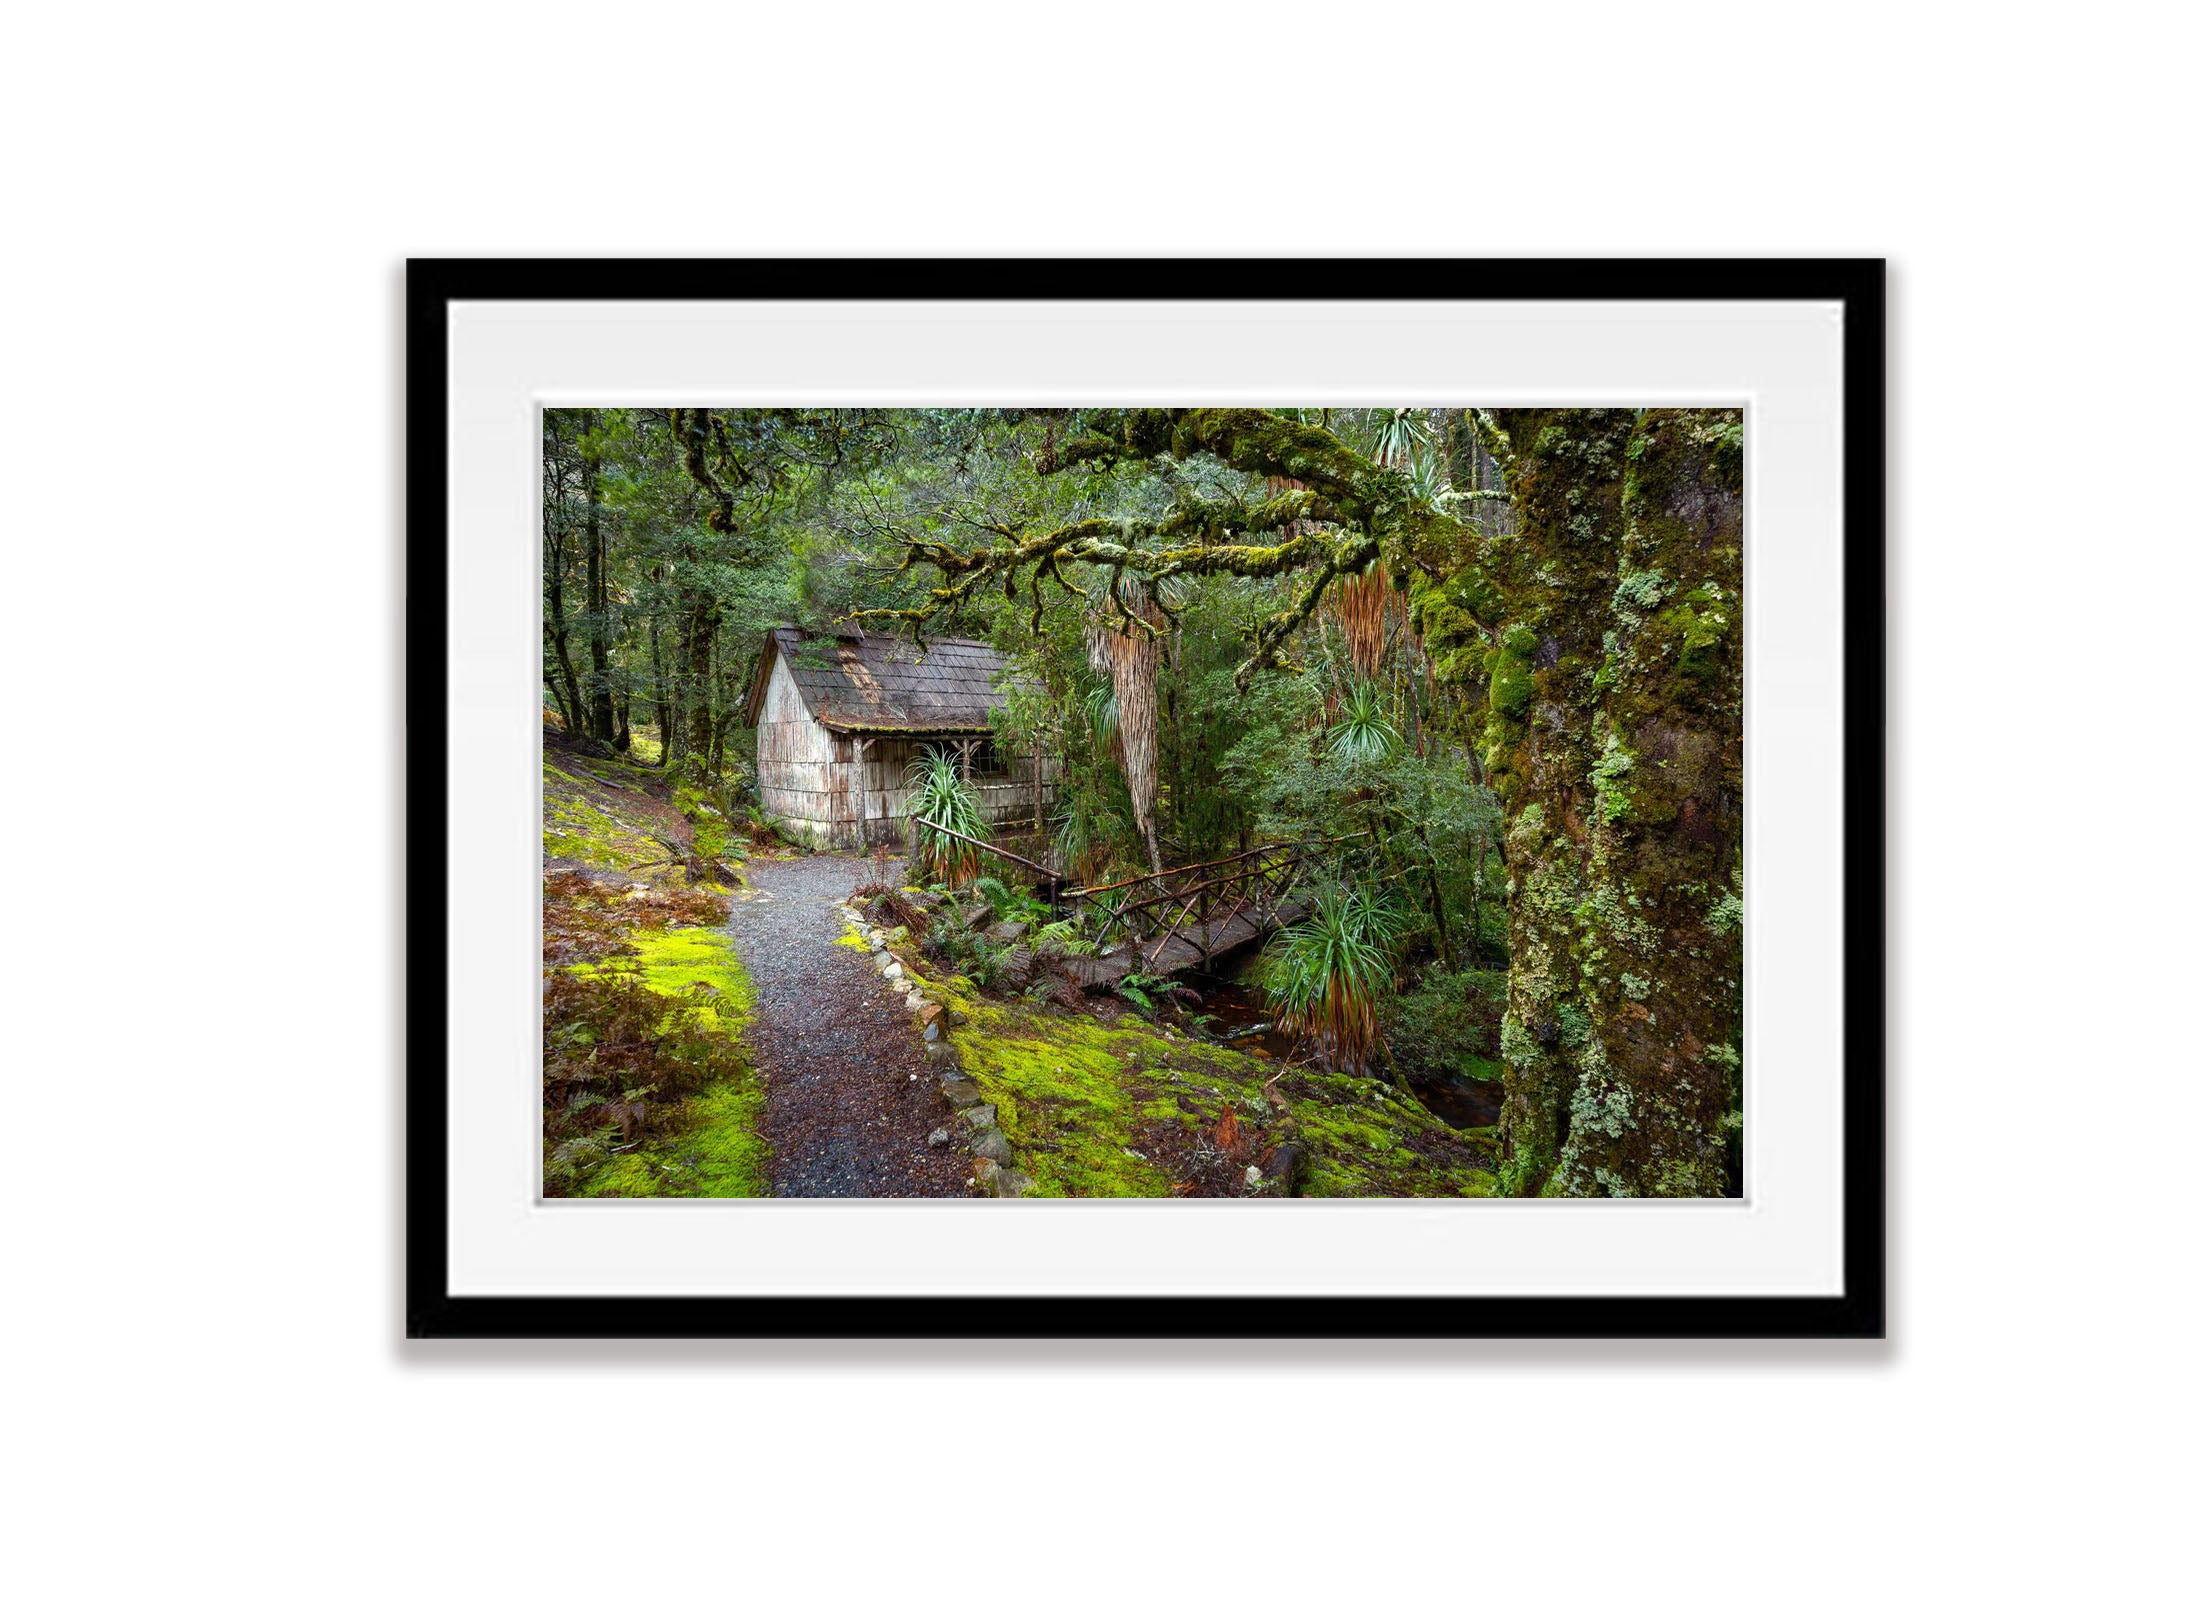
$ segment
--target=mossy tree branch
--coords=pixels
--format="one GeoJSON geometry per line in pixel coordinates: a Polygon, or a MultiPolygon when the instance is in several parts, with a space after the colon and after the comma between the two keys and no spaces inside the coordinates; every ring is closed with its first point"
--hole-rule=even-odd
{"type": "Polygon", "coordinates": [[[1089,519],[1036,534],[1005,524],[978,524],[973,531],[994,536],[991,545],[968,547],[937,537],[903,534],[902,573],[928,566],[946,580],[915,606],[852,611],[847,620],[905,630],[916,639],[935,618],[954,618],[990,577],[1013,599],[1023,574],[1035,633],[1043,620],[1049,579],[1060,592],[1094,598],[1064,567],[1095,567],[1108,572],[1106,625],[1153,635],[1161,628],[1123,594],[1126,576],[1143,580],[1143,591],[1168,615],[1162,587],[1168,578],[1228,574],[1256,579],[1304,572],[1289,602],[1250,630],[1251,653],[1235,674],[1240,687],[1275,661],[1334,580],[1363,571],[1388,551],[1409,564],[1424,550],[1441,550],[1447,563],[1483,537],[1477,528],[1417,500],[1404,475],[1352,450],[1329,431],[1267,411],[1241,408],[1147,409],[1086,412],[1079,432],[1034,452],[1029,463],[1043,477],[1082,466],[1105,472],[1119,465],[1205,454],[1250,475],[1297,485],[1262,500],[1189,499],[1152,521],[1089,519]]]}

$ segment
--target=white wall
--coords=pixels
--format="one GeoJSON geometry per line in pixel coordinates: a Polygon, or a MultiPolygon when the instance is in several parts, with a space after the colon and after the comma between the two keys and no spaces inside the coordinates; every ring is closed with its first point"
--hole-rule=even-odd
{"type": "Polygon", "coordinates": [[[2190,758],[2166,692],[2187,682],[2196,535],[2184,464],[2192,371],[2190,11],[2109,3],[2085,9],[1658,7],[1217,8],[744,9],[631,17],[597,6],[25,9],[11,27],[7,384],[12,658],[23,686],[9,781],[8,1234],[10,1573],[25,1594],[430,1595],[1164,1594],[2155,1595],[2186,1585],[2191,1421],[2192,848],[2173,808],[2190,758]],[[1894,255],[1895,760],[1894,1340],[1881,1347],[751,1347],[406,1349],[397,1339],[396,1228],[399,258],[408,253],[1093,252],[1888,253],[1894,255]]]}

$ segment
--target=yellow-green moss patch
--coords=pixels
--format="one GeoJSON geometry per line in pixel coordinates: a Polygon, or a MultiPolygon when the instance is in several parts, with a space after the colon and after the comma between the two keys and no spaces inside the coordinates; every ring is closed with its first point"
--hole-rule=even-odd
{"type": "Polygon", "coordinates": [[[646,987],[661,995],[680,995],[698,984],[708,985],[712,993],[698,996],[694,1012],[699,1025],[708,1030],[738,1035],[754,1007],[754,985],[740,965],[729,938],[718,930],[706,928],[668,928],[657,930],[637,930],[628,936],[639,952],[638,974],[646,987]]]}
{"type": "Polygon", "coordinates": [[[1234,1176],[1278,1144],[1297,1143],[1311,1155],[1311,1195],[1479,1195],[1491,1190],[1486,1156],[1476,1144],[1455,1134],[1405,1092],[1366,1080],[1313,1074],[1175,1034],[1133,1017],[1108,1024],[1019,1001],[984,999],[963,979],[939,984],[966,1019],[950,1033],[958,1063],[991,1102],[1034,1196],[1135,1197],[1199,1191],[1212,1194],[1219,1171],[1234,1176]],[[1219,1153],[1223,1127],[1234,1127],[1240,1153],[1225,1160],[1219,1153]],[[1272,1075],[1285,1107],[1279,1110],[1263,1090],[1272,1075]]]}

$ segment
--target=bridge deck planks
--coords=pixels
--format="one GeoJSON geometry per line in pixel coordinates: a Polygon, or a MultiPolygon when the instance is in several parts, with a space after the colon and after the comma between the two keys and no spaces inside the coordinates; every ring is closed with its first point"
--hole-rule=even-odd
{"type": "MultiPolygon", "coordinates": [[[[1137,942],[1145,972],[1165,977],[1229,952],[1276,929],[1296,922],[1305,915],[1305,905],[1291,900],[1271,909],[1246,909],[1186,927],[1165,937],[1157,933],[1137,942]]],[[[1072,959],[1064,964],[1084,989],[1091,991],[1112,988],[1132,969],[1131,950],[1126,946],[1101,957],[1072,959]]]]}

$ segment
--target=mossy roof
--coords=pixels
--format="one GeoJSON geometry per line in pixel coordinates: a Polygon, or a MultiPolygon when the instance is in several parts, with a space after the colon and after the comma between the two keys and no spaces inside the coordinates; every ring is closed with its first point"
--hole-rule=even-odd
{"type": "Polygon", "coordinates": [[[972,734],[990,731],[990,713],[1006,703],[1005,685],[1015,676],[1009,659],[982,641],[934,638],[921,649],[903,636],[824,635],[793,627],[771,629],[746,708],[746,720],[752,727],[760,716],[774,661],[784,658],[806,711],[821,724],[839,733],[972,734]]]}

